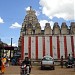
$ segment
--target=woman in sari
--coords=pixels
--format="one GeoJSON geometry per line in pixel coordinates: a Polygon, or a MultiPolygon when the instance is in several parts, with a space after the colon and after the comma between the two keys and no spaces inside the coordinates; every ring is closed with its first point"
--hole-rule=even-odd
{"type": "Polygon", "coordinates": [[[1,72],[4,73],[5,71],[6,59],[4,56],[2,59],[2,63],[1,72]]]}

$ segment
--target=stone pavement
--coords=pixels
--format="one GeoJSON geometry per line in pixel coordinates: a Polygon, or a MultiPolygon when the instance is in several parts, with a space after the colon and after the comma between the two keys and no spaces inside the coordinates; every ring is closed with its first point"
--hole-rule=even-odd
{"type": "MultiPolygon", "coordinates": [[[[62,68],[59,66],[55,66],[55,70],[40,70],[40,66],[32,66],[32,70],[30,75],[75,75],[75,73],[74,68],[64,68],[66,67],[62,68]]],[[[20,66],[8,66],[10,67],[6,67],[6,70],[4,75],[20,75],[20,66]]],[[[0,73],[0,75],[1,75],[1,74],[0,73]]]]}
{"type": "Polygon", "coordinates": [[[8,66],[10,67],[6,67],[5,74],[3,75],[20,75],[20,66],[8,66]]]}
{"type": "MultiPolygon", "coordinates": [[[[1,75],[20,75],[20,66],[9,66],[8,68],[7,66],[4,74],[0,74],[1,75]]],[[[32,73],[31,75],[33,75],[32,73]]]]}

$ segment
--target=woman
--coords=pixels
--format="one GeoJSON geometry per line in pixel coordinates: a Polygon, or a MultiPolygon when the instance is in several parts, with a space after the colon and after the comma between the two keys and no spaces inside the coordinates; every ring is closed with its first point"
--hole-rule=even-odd
{"type": "Polygon", "coordinates": [[[4,73],[5,71],[6,59],[4,56],[2,59],[2,63],[1,72],[4,73]]]}

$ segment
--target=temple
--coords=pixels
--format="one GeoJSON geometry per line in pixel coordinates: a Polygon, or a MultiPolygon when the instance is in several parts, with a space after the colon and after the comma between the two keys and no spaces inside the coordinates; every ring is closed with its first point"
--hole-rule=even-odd
{"type": "Polygon", "coordinates": [[[45,30],[42,30],[39,22],[35,13],[36,13],[35,10],[34,11],[30,5],[30,10],[28,10],[26,11],[27,15],[26,15],[22,24],[22,29],[21,27],[20,35],[18,43],[19,48],[21,49],[22,45],[21,41],[22,43],[22,37],[25,36],[32,36],[36,37],[36,35],[41,36],[55,36],[53,35],[57,36],[61,35],[65,36],[70,35],[75,35],[75,22],[71,22],[69,27],[66,23],[67,22],[63,22],[61,26],[59,26],[58,22],[55,22],[53,26],[53,29],[51,29],[50,23],[46,23],[44,29],[45,30]]]}

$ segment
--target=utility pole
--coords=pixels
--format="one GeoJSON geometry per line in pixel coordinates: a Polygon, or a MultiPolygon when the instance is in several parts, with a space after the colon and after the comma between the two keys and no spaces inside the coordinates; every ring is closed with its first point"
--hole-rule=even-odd
{"type": "Polygon", "coordinates": [[[11,48],[12,46],[12,39],[14,38],[11,38],[11,48]]]}
{"type": "MultiPolygon", "coordinates": [[[[11,48],[12,46],[12,39],[14,38],[11,38],[11,48]]],[[[10,51],[10,61],[11,59],[11,49],[10,51]]]]}

